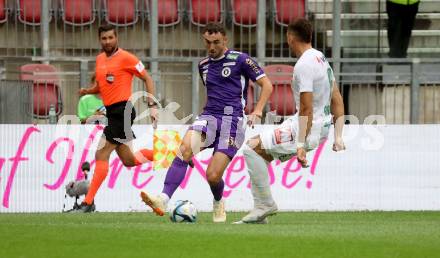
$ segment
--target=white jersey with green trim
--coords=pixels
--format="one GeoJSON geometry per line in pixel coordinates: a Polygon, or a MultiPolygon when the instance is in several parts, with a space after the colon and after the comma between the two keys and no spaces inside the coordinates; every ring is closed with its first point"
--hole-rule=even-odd
{"type": "Polygon", "coordinates": [[[299,111],[300,103],[300,92],[313,92],[313,120],[311,133],[308,138],[307,142],[311,141],[309,145],[314,145],[319,142],[328,135],[328,129],[331,124],[332,116],[330,112],[331,96],[334,79],[333,71],[323,53],[313,48],[310,48],[304,52],[298,60],[294,68],[293,81],[293,92],[297,110],[299,111]]]}

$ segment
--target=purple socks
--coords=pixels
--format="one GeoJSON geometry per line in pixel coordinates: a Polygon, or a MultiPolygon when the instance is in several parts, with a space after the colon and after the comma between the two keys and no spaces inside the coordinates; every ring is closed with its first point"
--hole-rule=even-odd
{"type": "MultiPolygon", "coordinates": [[[[174,193],[185,177],[187,168],[189,164],[185,161],[181,160],[178,156],[173,161],[171,166],[167,172],[162,193],[166,194],[170,199],[174,193]]],[[[213,194],[215,200],[218,201],[222,199],[223,192],[224,188],[224,182],[222,178],[218,184],[214,186],[210,185],[211,190],[213,194]]]]}
{"type": "Polygon", "coordinates": [[[162,193],[166,194],[167,195],[171,198],[174,193],[185,177],[187,168],[188,166],[188,162],[182,160],[178,157],[176,157],[171,165],[171,166],[167,172],[162,193]]]}
{"type": "Polygon", "coordinates": [[[220,201],[222,198],[224,187],[224,182],[222,178],[221,180],[218,184],[214,186],[210,185],[211,191],[213,194],[214,198],[216,201],[220,201]]]}

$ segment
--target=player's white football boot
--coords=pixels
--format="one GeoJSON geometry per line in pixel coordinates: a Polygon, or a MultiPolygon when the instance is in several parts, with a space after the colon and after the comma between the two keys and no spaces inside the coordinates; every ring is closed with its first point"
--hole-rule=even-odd
{"type": "Polygon", "coordinates": [[[167,201],[160,195],[154,196],[149,195],[145,192],[141,191],[141,195],[140,193],[143,202],[150,207],[156,215],[163,216],[165,213],[167,205],[167,201]]]}
{"type": "Polygon", "coordinates": [[[242,221],[242,220],[231,223],[236,225],[239,224],[267,224],[269,223],[268,218],[266,218],[261,221],[251,222],[246,222],[242,221]]]}
{"type": "Polygon", "coordinates": [[[256,223],[264,221],[268,216],[270,216],[275,215],[278,210],[278,208],[275,202],[274,201],[272,205],[259,204],[244,217],[241,220],[242,222],[247,223],[256,223]]]}
{"type": "Polygon", "coordinates": [[[213,203],[213,222],[218,223],[225,222],[226,220],[226,214],[224,204],[224,200],[222,199],[219,201],[214,200],[213,203]]]}

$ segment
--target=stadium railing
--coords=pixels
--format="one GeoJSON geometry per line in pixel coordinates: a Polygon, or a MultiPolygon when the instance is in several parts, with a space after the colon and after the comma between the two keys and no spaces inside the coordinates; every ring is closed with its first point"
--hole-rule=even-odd
{"type": "MultiPolygon", "coordinates": [[[[0,32],[8,36],[0,40],[0,57],[33,57],[42,55],[43,39],[41,33],[44,26],[48,26],[49,56],[93,58],[100,48],[97,39],[97,27],[106,22],[117,24],[121,46],[146,58],[156,51],[160,57],[201,57],[205,55],[203,43],[200,39],[200,34],[206,21],[219,21],[226,26],[230,47],[260,58],[290,57],[291,53],[285,42],[286,25],[295,18],[305,17],[312,21],[314,28],[313,42],[315,47],[330,57],[386,57],[389,50],[386,34],[387,16],[385,10],[385,1],[374,0],[370,1],[346,0],[333,1],[321,0],[177,0],[131,0],[119,6],[120,1],[106,0],[44,0],[49,3],[48,24],[41,24],[44,15],[39,4],[43,1],[16,0],[0,3],[0,32]],[[157,6],[156,15],[158,21],[156,29],[151,28],[152,6],[153,1],[157,6]],[[149,33],[157,31],[153,37],[149,33]],[[157,49],[150,49],[157,45],[157,49]]],[[[440,55],[439,45],[440,27],[440,6],[436,0],[426,0],[421,2],[408,52],[410,57],[431,57],[440,55]]]]}
{"type": "MultiPolygon", "coordinates": [[[[371,59],[367,60],[357,59],[341,59],[343,70],[342,74],[336,75],[338,84],[344,99],[347,114],[356,116],[361,124],[368,116],[375,115],[384,116],[387,124],[432,123],[440,123],[440,76],[438,72],[440,65],[440,59],[371,59]]],[[[206,98],[204,87],[199,78],[196,61],[192,62],[180,62],[174,65],[170,65],[173,61],[161,60],[159,64],[159,73],[153,75],[158,78],[157,83],[157,95],[163,107],[172,102],[178,103],[180,107],[176,112],[177,118],[183,118],[190,114],[200,114],[206,98]]],[[[56,62],[52,64],[58,68],[59,85],[63,107],[61,115],[75,115],[79,97],[78,92],[79,88],[88,85],[81,82],[78,66],[74,67],[68,62],[56,62]]],[[[275,90],[274,95],[269,101],[265,110],[270,123],[280,122],[287,116],[291,115],[294,107],[294,101],[287,91],[291,90],[287,78],[291,78],[291,74],[286,74],[286,80],[279,80],[272,78],[275,90]],[[274,115],[274,110],[279,112],[274,115]]],[[[0,78],[0,88],[7,81],[19,80],[18,72],[12,73],[9,68],[0,78]]],[[[134,101],[139,115],[147,109],[145,98],[141,96],[134,101]]],[[[252,112],[252,103],[256,103],[260,87],[256,86],[248,96],[254,96],[246,113],[252,112]]],[[[290,60],[281,60],[267,59],[268,68],[272,65],[286,64],[291,65],[290,60]]],[[[134,83],[134,92],[144,91],[144,86],[137,78],[134,83]]],[[[23,64],[17,61],[5,63],[7,68],[18,67],[23,64]]],[[[49,120],[33,118],[34,123],[45,123],[49,120]]],[[[94,65],[91,61],[88,68],[89,77],[93,69],[94,65]]],[[[135,123],[147,123],[149,118],[143,118],[135,123]]],[[[6,107],[2,106],[2,112],[10,113],[12,111],[6,107]]]]}

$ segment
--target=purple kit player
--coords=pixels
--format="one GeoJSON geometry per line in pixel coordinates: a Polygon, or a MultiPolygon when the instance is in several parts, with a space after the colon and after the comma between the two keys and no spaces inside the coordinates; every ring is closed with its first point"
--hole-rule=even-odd
{"type": "Polygon", "coordinates": [[[226,217],[223,196],[224,182],[222,178],[225,169],[243,143],[246,124],[252,126],[257,118],[261,117],[263,109],[272,91],[272,84],[257,63],[246,54],[228,49],[226,45],[227,39],[224,28],[218,23],[208,23],[204,29],[202,36],[209,56],[199,62],[199,72],[207,91],[207,102],[202,114],[196,118],[196,120],[189,129],[183,139],[180,149],[181,154],[175,158],[166,176],[162,193],[156,196],[141,192],[142,200],[158,215],[163,216],[169,200],[185,177],[188,163],[194,155],[206,148],[214,148],[213,157],[206,171],[207,179],[214,197],[213,206],[213,222],[226,222],[226,217]],[[247,90],[249,79],[261,86],[261,94],[253,112],[249,115],[247,124],[244,110],[246,103],[247,90]]]}

